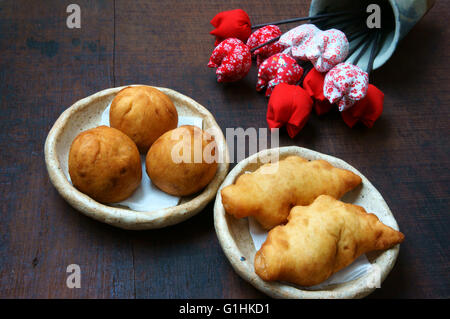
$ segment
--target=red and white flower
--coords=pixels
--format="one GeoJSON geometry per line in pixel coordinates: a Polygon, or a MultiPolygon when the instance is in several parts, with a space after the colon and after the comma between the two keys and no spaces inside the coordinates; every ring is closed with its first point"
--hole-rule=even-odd
{"type": "MultiPolygon", "coordinates": [[[[259,29],[252,33],[247,41],[247,45],[251,49],[281,35],[282,33],[278,26],[272,25],[268,25],[259,29]]],[[[264,60],[273,55],[281,52],[285,48],[277,40],[276,42],[266,45],[254,51],[253,55],[257,57],[257,65],[259,66],[264,60]]]]}
{"type": "Polygon", "coordinates": [[[357,66],[350,63],[340,63],[333,68],[326,74],[324,83],[323,92],[324,95],[332,104],[337,103],[340,111],[343,111],[349,108],[356,102],[364,98],[367,92],[369,84],[369,78],[367,73],[357,66]]]}
{"type": "Polygon", "coordinates": [[[248,46],[238,39],[234,38],[230,38],[221,42],[214,50],[209,60],[208,67],[217,68],[216,73],[218,82],[232,82],[237,81],[245,77],[248,73],[251,67],[251,54],[248,46]]]}
{"type": "Polygon", "coordinates": [[[344,61],[348,54],[349,48],[349,43],[345,35],[342,31],[335,29],[329,29],[331,30],[322,31],[315,34],[310,43],[306,46],[305,53],[306,58],[311,61],[315,68],[320,72],[326,72],[338,64],[344,61]]]}
{"type": "Polygon", "coordinates": [[[275,86],[281,83],[296,84],[300,79],[303,74],[303,69],[297,63],[295,59],[288,55],[283,53],[279,53],[272,56],[267,59],[260,65],[258,73],[258,79],[256,89],[258,91],[262,90],[265,87],[267,87],[266,96],[270,96],[275,86]]]}
{"type": "Polygon", "coordinates": [[[307,47],[310,43],[315,35],[316,34],[321,31],[315,25],[311,24],[303,24],[292,29],[287,32],[280,37],[279,43],[287,48],[282,52],[288,54],[296,58],[303,60],[307,60],[305,52],[307,47]]]}

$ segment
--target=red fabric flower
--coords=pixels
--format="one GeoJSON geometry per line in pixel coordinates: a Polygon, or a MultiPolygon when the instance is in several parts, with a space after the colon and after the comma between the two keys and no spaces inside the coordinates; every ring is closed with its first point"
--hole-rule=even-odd
{"type": "MultiPolygon", "coordinates": [[[[282,33],[278,26],[274,25],[267,25],[257,30],[251,34],[247,42],[248,47],[251,49],[281,35],[282,33]]],[[[285,46],[281,45],[277,40],[275,43],[269,44],[262,47],[254,51],[253,55],[257,57],[257,66],[259,66],[264,60],[273,55],[279,53],[284,50],[285,46]]]]}
{"type": "Polygon", "coordinates": [[[314,108],[317,114],[320,115],[324,114],[328,112],[332,109],[333,105],[328,101],[324,95],[323,90],[325,74],[318,71],[314,68],[312,68],[305,77],[303,81],[303,87],[314,100],[314,108]]]}
{"type": "Polygon", "coordinates": [[[384,95],[382,91],[377,88],[373,85],[369,84],[366,96],[361,100],[358,101],[350,108],[341,112],[343,119],[348,126],[352,128],[359,120],[366,126],[370,128],[373,126],[374,122],[378,119],[381,114],[383,110],[384,95]]]}
{"type": "Polygon", "coordinates": [[[288,48],[283,52],[292,55],[295,59],[307,60],[306,53],[306,49],[310,44],[315,34],[322,32],[315,25],[311,24],[303,24],[296,27],[283,34],[278,42],[288,48]]]}
{"type": "Polygon", "coordinates": [[[299,86],[286,84],[287,83],[278,84],[273,91],[268,103],[267,117],[266,117],[269,128],[279,128],[285,125],[288,133],[291,138],[295,137],[305,125],[311,112],[313,102],[308,93],[304,89],[299,86]]]}
{"type": "Polygon", "coordinates": [[[216,28],[209,33],[216,37],[215,46],[216,46],[224,40],[228,38],[237,38],[245,43],[249,37],[251,33],[251,24],[250,19],[248,15],[244,10],[240,9],[234,9],[236,10],[224,11],[219,13],[209,22],[216,28]]]}
{"type": "Polygon", "coordinates": [[[283,53],[278,53],[268,58],[263,62],[259,68],[258,75],[258,79],[256,89],[257,91],[261,91],[267,85],[266,96],[270,96],[274,87],[281,83],[296,84],[300,79],[303,73],[303,69],[297,63],[295,59],[288,55],[283,53]]]}
{"type": "Polygon", "coordinates": [[[337,103],[341,112],[352,107],[356,101],[358,101],[364,98],[368,89],[369,79],[368,74],[359,67],[347,62],[338,64],[334,67],[326,74],[323,88],[325,97],[332,103],[337,103]]]}
{"type": "Polygon", "coordinates": [[[218,82],[232,82],[240,80],[247,75],[251,67],[251,54],[248,46],[238,39],[233,38],[229,38],[219,44],[214,50],[209,60],[208,67],[214,68],[217,67],[216,73],[218,82]]]}
{"type": "Polygon", "coordinates": [[[326,72],[342,61],[344,61],[347,56],[349,49],[349,43],[345,35],[342,31],[335,29],[330,29],[325,31],[317,32],[305,49],[305,55],[307,59],[311,61],[316,69],[321,72],[326,72]]]}

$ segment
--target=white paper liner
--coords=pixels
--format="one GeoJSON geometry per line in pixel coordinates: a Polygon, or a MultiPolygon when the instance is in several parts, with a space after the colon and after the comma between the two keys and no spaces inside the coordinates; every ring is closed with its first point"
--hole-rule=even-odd
{"type": "MultiPolygon", "coordinates": [[[[157,188],[151,181],[146,172],[145,165],[145,161],[146,155],[141,155],[142,175],[141,184],[129,198],[121,202],[115,203],[109,205],[116,206],[125,206],[133,210],[143,212],[148,212],[160,209],[176,206],[180,202],[180,197],[173,196],[166,193],[157,188]]],[[[198,117],[183,116],[179,116],[178,121],[178,126],[187,125],[193,125],[202,128],[202,118],[198,117]]],[[[110,126],[109,117],[110,103],[104,111],[103,111],[99,125],[103,125],[110,126]]],[[[69,181],[70,183],[70,176],[68,176],[69,181]]]]}
{"type": "MultiPolygon", "coordinates": [[[[354,280],[366,274],[372,270],[372,265],[367,259],[366,255],[363,255],[358,258],[351,264],[343,269],[342,269],[334,274],[325,281],[317,285],[309,287],[301,287],[291,283],[285,283],[301,289],[320,290],[330,285],[343,283],[354,280]]],[[[269,232],[262,228],[260,224],[253,217],[248,217],[250,234],[252,238],[255,247],[257,251],[259,250],[266,239],[269,232]]]]}

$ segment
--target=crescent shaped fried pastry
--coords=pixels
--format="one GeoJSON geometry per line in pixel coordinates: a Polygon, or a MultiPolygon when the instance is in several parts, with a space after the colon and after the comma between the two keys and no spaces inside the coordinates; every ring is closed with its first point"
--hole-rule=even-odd
{"type": "Polygon", "coordinates": [[[299,156],[290,156],[278,162],[263,165],[252,173],[244,174],[239,177],[234,184],[223,188],[221,192],[222,202],[227,213],[237,218],[252,216],[267,230],[286,222],[291,208],[298,205],[309,205],[320,195],[329,195],[338,199],[346,193],[356,187],[362,182],[361,178],[352,172],[347,170],[336,168],[324,160],[309,161],[299,156]]]}
{"type": "Polygon", "coordinates": [[[384,250],[402,242],[404,238],[403,234],[380,222],[376,215],[368,213],[360,206],[344,203],[326,195],[319,196],[310,206],[296,206],[291,210],[287,224],[278,226],[270,231],[265,242],[255,256],[254,264],[256,274],[264,280],[269,281],[279,280],[293,283],[303,286],[312,286],[323,282],[333,274],[350,264],[361,255],[374,250],[384,250]]]}

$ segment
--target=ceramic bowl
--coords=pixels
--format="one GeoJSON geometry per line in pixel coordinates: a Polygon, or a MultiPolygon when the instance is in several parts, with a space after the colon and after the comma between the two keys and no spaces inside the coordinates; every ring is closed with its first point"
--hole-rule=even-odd
{"type": "MultiPolygon", "coordinates": [[[[45,144],[45,161],[51,182],[64,199],[76,209],[84,214],[97,220],[120,228],[136,230],[160,228],[179,223],[191,217],[203,209],[209,201],[213,199],[220,185],[228,171],[228,160],[218,164],[217,174],[202,192],[189,197],[182,198],[177,206],[148,212],[140,212],[125,208],[111,206],[99,203],[76,189],[68,180],[68,155],[71,144],[75,137],[81,132],[99,125],[102,113],[120,90],[127,86],[104,90],[78,101],[61,114],[48,134],[45,144]]],[[[201,117],[203,121],[203,129],[213,128],[217,131],[216,141],[220,152],[228,157],[227,145],[223,134],[211,113],[204,107],[192,99],[171,89],[156,87],[171,98],[180,116],[192,116],[201,117]]]]}
{"type": "Polygon", "coordinates": [[[285,158],[290,155],[297,155],[309,160],[324,159],[336,167],[351,170],[362,178],[363,182],[361,186],[345,195],[341,200],[362,206],[369,212],[376,214],[383,223],[398,230],[398,225],[388,206],[381,195],[371,183],[356,169],[340,159],[301,147],[291,146],[261,151],[240,162],[226,177],[217,194],[214,209],[214,220],[216,232],[221,246],[225,254],[235,271],[244,279],[261,291],[274,298],[361,298],[371,293],[376,287],[373,282],[381,283],[386,277],[394,265],[399,252],[399,245],[385,251],[366,254],[370,263],[377,265],[377,272],[370,272],[352,281],[328,286],[320,290],[313,290],[305,288],[300,288],[279,282],[267,282],[258,277],[254,270],[254,258],[256,251],[249,230],[248,218],[237,219],[225,212],[221,199],[220,190],[224,187],[233,183],[242,173],[254,171],[265,162],[270,154],[279,151],[279,159],[285,158]]]}

